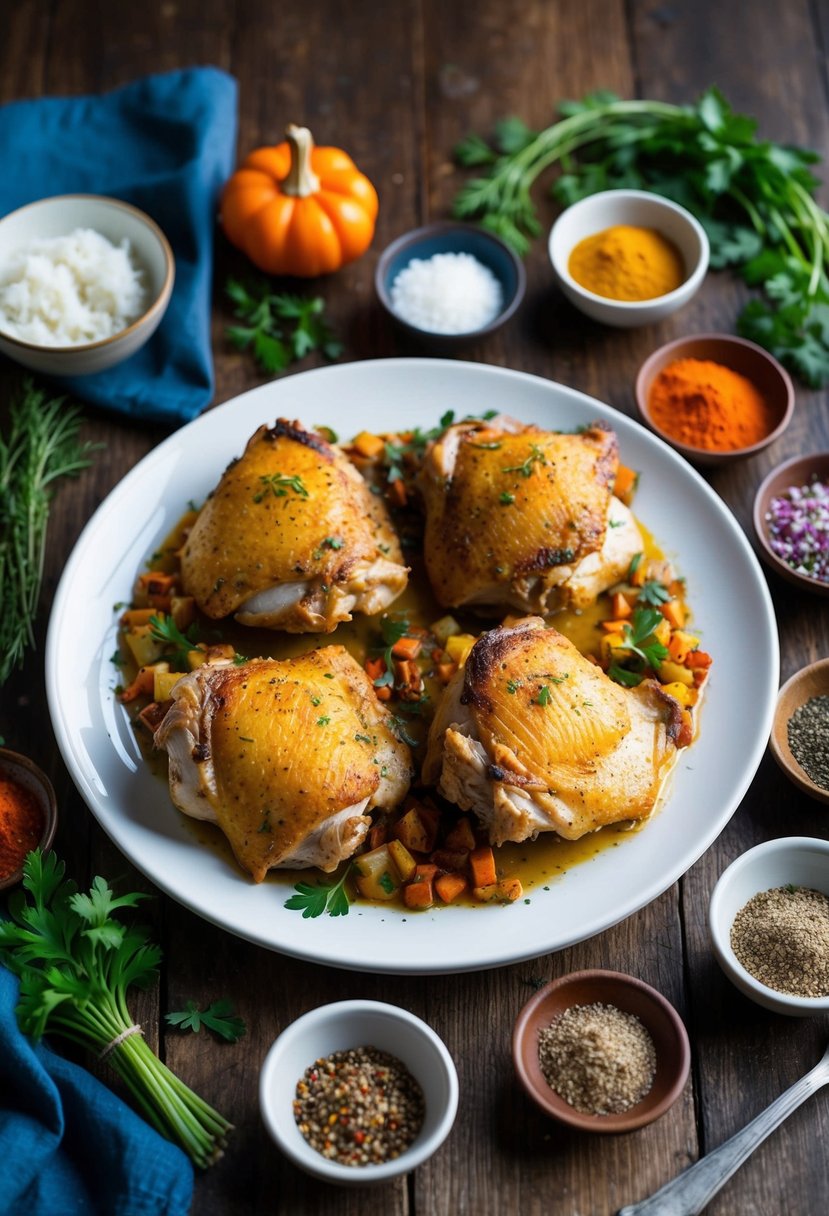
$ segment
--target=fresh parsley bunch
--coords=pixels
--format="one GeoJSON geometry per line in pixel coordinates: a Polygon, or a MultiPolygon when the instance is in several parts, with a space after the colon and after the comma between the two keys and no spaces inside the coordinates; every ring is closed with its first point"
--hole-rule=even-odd
{"type": "Polygon", "coordinates": [[[330,360],[342,354],[342,344],[337,341],[324,318],[324,303],[321,297],[306,297],[273,291],[266,279],[246,285],[230,277],[226,284],[226,292],[234,306],[234,316],[242,323],[226,328],[226,337],[240,350],[251,349],[256,360],[265,371],[273,375],[283,372],[289,365],[318,349],[330,360]]]}
{"type": "Polygon", "coordinates": [[[644,100],[623,101],[610,92],[597,92],[560,105],[561,120],[539,133],[513,117],[497,125],[491,144],[473,134],[455,148],[459,164],[486,169],[485,175],[469,180],[455,199],[455,215],[479,220],[523,254],[541,230],[530,191],[541,172],[555,164],[563,169],[551,192],[564,206],[607,188],[636,188],[657,192],[683,205],[697,217],[710,238],[712,268],[737,267],[750,285],[762,288],[765,297],[751,300],[738,319],[738,331],[767,348],[815,388],[829,381],[829,216],[813,199],[817,183],[809,168],[819,159],[814,152],[757,138],[755,119],[734,113],[718,89],[711,88],[691,107],[644,100]]]}
{"type": "Polygon", "coordinates": [[[108,1059],[129,1090],[142,1114],[159,1133],[181,1146],[198,1166],[207,1167],[221,1155],[231,1124],[179,1080],[156,1056],[140,1033],[135,1033],[125,994],[131,985],[146,986],[155,978],[162,953],[142,929],[123,924],[115,915],[120,909],[135,907],[144,895],[132,892],[116,897],[105,879],[96,876],[88,893],[79,892],[74,882],[64,879],[65,865],[51,853],[43,855],[39,849],[27,855],[22,889],[9,898],[10,921],[0,921],[0,959],[21,978],[17,1017],[22,1030],[37,1039],[50,1030],[98,1054],[106,1050],[108,1059]]]}

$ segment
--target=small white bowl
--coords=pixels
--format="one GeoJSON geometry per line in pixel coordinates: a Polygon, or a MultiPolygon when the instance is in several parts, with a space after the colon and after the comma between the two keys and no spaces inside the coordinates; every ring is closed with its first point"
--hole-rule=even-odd
{"type": "Polygon", "coordinates": [[[811,998],[792,995],[767,987],[752,976],[737,959],[730,942],[731,929],[737,912],[757,893],[790,884],[817,890],[829,896],[829,841],[807,837],[784,837],[755,846],[736,859],[721,875],[712,893],[709,908],[709,929],[715,955],[723,971],[742,993],[760,1005],[777,1013],[795,1016],[811,1016],[829,1011],[829,996],[811,998]]]}
{"type": "Polygon", "coordinates": [[[334,1003],[310,1011],[293,1022],[277,1038],[264,1061],[260,1076],[259,1096],[262,1115],[268,1131],[281,1150],[302,1170],[325,1181],[354,1186],[382,1183],[409,1172],[429,1158],[444,1141],[452,1127],[458,1106],[458,1081],[454,1063],[445,1045],[428,1024],[401,1007],[367,1000],[352,1000],[334,1003]],[[293,1112],[296,1085],[310,1065],[334,1052],[368,1045],[397,1056],[420,1084],[425,1098],[425,1118],[420,1132],[408,1149],[395,1159],[378,1165],[348,1166],[331,1161],[312,1148],[299,1131],[293,1112]]]}
{"type": "Polygon", "coordinates": [[[634,190],[609,190],[592,195],[568,207],[551,228],[548,246],[554,274],[564,294],[584,314],[607,325],[628,328],[650,324],[663,319],[688,303],[698,290],[707,272],[709,257],[709,243],[703,228],[687,210],[657,194],[634,190]],[[644,301],[620,301],[601,296],[582,287],[569,273],[568,264],[572,251],[581,240],[617,225],[629,225],[654,229],[674,244],[683,258],[687,275],[681,285],[670,293],[644,301]]]}
{"type": "Polygon", "coordinates": [[[151,218],[131,204],[103,196],[78,194],[57,196],[37,201],[8,214],[0,220],[0,263],[15,250],[35,239],[64,236],[79,228],[94,230],[116,245],[128,238],[133,256],[143,272],[147,289],[148,304],[143,314],[126,328],[107,338],[90,343],[66,346],[47,346],[23,341],[0,330],[0,352],[29,369],[49,375],[70,376],[97,373],[126,359],[142,347],[156,330],[165,312],[172,292],[175,270],[173,253],[163,232],[151,218]]]}

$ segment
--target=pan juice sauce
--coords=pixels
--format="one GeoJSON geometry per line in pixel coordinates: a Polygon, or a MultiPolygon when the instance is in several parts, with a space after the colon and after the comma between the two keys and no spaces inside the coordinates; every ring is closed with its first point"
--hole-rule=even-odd
{"type": "MultiPolygon", "coordinates": [[[[610,825],[570,842],[552,832],[542,833],[534,840],[504,843],[495,850],[499,878],[520,877],[527,898],[532,898],[533,889],[543,891],[577,865],[585,864],[637,834],[650,820],[610,825]]],[[[289,634],[241,626],[231,619],[218,622],[197,614],[198,636],[206,640],[228,642],[245,657],[287,659],[327,645],[343,645],[359,663],[383,650],[379,619],[359,615],[328,634],[289,634]]],[[[406,589],[387,612],[394,619],[407,619],[412,626],[427,627],[451,611],[465,633],[478,634],[497,625],[498,617],[488,618],[467,612],[444,609],[434,600],[420,555],[403,552],[412,572],[406,589]]],[[[608,618],[608,597],[602,594],[596,604],[578,613],[564,609],[547,618],[547,623],[569,638],[583,653],[595,650],[601,631],[600,620],[608,618]]],[[[187,829],[200,846],[212,849],[249,881],[249,875],[239,867],[225,835],[216,824],[181,814],[187,829]]],[[[184,515],[146,564],[155,569],[178,570],[177,555],[197,514],[191,510],[184,515]]],[[[334,883],[341,876],[347,862],[331,875],[314,869],[270,871],[264,881],[290,890],[298,881],[334,883]]],[[[167,755],[154,749],[146,731],[141,729],[138,735],[144,756],[152,772],[167,783],[167,755]]],[[[407,733],[420,744],[425,743],[431,714],[404,716],[407,733]]],[[[644,557],[662,559],[665,555],[650,532],[637,520],[645,542],[644,557]]],[[[435,704],[444,686],[424,672],[424,683],[430,706],[435,704]]],[[[461,895],[451,906],[480,909],[491,906],[461,895]]],[[[401,907],[397,902],[370,901],[360,896],[358,902],[388,909],[401,907]]],[[[414,751],[416,771],[422,759],[422,747],[414,751]]],[[[394,713],[401,710],[397,701],[389,703],[394,713]]],[[[133,678],[135,669],[123,675],[133,678]]],[[[661,798],[654,813],[661,808],[661,798]]]]}

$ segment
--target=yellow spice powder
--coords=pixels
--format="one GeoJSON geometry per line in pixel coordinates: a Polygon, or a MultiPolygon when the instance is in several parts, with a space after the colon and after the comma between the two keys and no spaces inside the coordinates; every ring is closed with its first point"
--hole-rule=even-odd
{"type": "Polygon", "coordinates": [[[678,249],[660,233],[652,229],[618,224],[584,239],[575,246],[570,255],[567,268],[574,280],[587,290],[604,297],[622,301],[642,301],[665,295],[680,286],[686,277],[684,264],[678,249]]]}

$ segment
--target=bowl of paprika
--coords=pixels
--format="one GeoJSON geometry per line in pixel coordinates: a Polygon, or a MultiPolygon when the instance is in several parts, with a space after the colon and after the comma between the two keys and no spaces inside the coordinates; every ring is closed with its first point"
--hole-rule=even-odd
{"type": "Polygon", "coordinates": [[[790,422],[794,408],[794,389],[788,373],[770,354],[750,341],[728,335],[706,334],[673,340],[653,353],[641,367],[634,390],[640,415],[652,430],[695,465],[719,465],[756,454],[780,437],[790,422]]]}
{"type": "Polygon", "coordinates": [[[10,888],[21,882],[26,855],[38,846],[45,852],[50,848],[57,826],[57,805],[53,786],[44,772],[27,757],[4,748],[0,748],[0,891],[10,888]]]}

